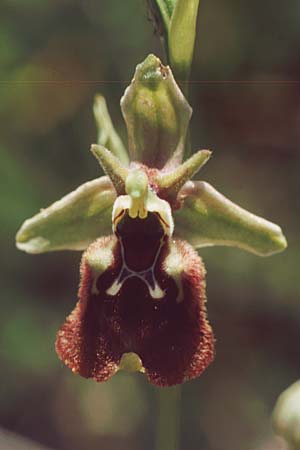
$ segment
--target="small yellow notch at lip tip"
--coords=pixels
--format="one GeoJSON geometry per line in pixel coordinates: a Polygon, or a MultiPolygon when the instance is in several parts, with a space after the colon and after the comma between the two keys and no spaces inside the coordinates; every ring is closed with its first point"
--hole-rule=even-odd
{"type": "Polygon", "coordinates": [[[127,352],[129,353],[124,353],[121,358],[119,365],[119,370],[121,370],[125,371],[129,373],[140,372],[144,372],[144,370],[141,359],[140,358],[136,353],[132,352],[127,352]]]}

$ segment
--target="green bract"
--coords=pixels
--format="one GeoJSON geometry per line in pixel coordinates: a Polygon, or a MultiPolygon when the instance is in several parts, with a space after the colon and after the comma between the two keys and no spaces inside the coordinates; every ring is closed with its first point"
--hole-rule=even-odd
{"type": "Polygon", "coordinates": [[[196,25],[199,2],[199,0],[177,0],[175,8],[171,18],[169,33],[168,44],[171,66],[175,71],[175,75],[176,79],[185,81],[188,80],[193,56],[196,31],[196,25]]]}
{"type": "MultiPolygon", "coordinates": [[[[92,151],[108,176],[99,178],[84,184],[71,193],[30,219],[25,221],[17,235],[17,247],[32,254],[61,249],[83,250],[97,237],[110,234],[112,229],[112,210],[114,203],[119,196],[124,196],[132,215],[136,214],[143,219],[144,206],[155,212],[156,205],[162,216],[170,216],[162,201],[167,202],[170,206],[174,221],[174,235],[188,241],[196,247],[219,245],[228,245],[241,248],[259,255],[269,255],[283,250],[286,246],[286,240],[278,226],[250,213],[231,202],[207,183],[202,181],[189,181],[209,158],[211,153],[207,150],[199,151],[183,163],[185,139],[192,110],[176,83],[169,67],[164,67],[156,56],[150,55],[137,68],[131,84],[126,90],[121,102],[122,111],[127,127],[129,144],[128,155],[112,124],[105,102],[102,97],[97,97],[94,110],[97,124],[99,128],[99,145],[92,146],[92,151]]],[[[180,7],[180,2],[175,6],[180,7]]]]}
{"type": "MultiPolygon", "coordinates": [[[[158,8],[164,27],[164,36],[167,53],[169,57],[169,61],[175,76],[176,80],[183,82],[188,80],[192,62],[193,56],[196,33],[196,26],[199,3],[199,0],[156,0],[156,4],[158,8]]],[[[187,85],[184,85],[184,89],[187,90],[187,85]]]]}

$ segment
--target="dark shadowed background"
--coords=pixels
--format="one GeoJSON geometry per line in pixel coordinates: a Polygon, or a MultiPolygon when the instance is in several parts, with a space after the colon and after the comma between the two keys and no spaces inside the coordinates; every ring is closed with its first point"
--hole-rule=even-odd
{"type": "MultiPolygon", "coordinates": [[[[131,376],[120,374],[105,384],[97,384],[74,375],[57,360],[54,348],[56,331],[76,302],[80,253],[66,252],[32,256],[16,251],[13,237],[23,220],[101,172],[89,150],[90,144],[97,139],[92,113],[93,95],[99,91],[105,95],[116,126],[126,142],[126,134],[119,107],[119,100],[136,67],[151,51],[160,54],[160,45],[147,18],[145,2],[140,0],[0,0],[0,117],[1,240],[0,391],[0,427],[55,450],[153,450],[156,392],[141,375],[131,376]]],[[[239,250],[224,248],[209,248],[201,250],[208,272],[208,310],[217,340],[217,357],[215,363],[198,379],[183,386],[181,450],[277,450],[279,444],[273,439],[269,417],[277,395],[300,376],[299,227],[300,95],[300,0],[240,0],[202,0],[200,4],[199,26],[191,84],[191,101],[194,111],[191,130],[193,149],[210,148],[215,154],[200,175],[242,206],[281,225],[289,241],[289,247],[284,253],[268,258],[260,258],[239,250]]],[[[33,443],[21,444],[12,449],[34,450],[33,443]]],[[[2,436],[0,450],[11,449],[2,436]]]]}

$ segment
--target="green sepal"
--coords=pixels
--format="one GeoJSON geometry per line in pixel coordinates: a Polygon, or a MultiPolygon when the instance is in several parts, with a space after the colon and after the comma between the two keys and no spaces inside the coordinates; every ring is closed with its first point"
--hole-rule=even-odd
{"type": "Polygon", "coordinates": [[[125,194],[125,184],[126,180],[129,170],[122,164],[120,160],[104,147],[100,145],[93,144],[91,147],[91,151],[98,161],[104,171],[110,178],[115,188],[118,195],[125,194]]]}
{"type": "Polygon", "coordinates": [[[285,249],[287,245],[286,240],[279,226],[253,214],[238,206],[225,197],[206,182],[196,181],[198,182],[187,182],[179,194],[179,199],[183,202],[182,207],[174,212],[175,228],[175,235],[187,240],[196,247],[200,247],[216,245],[222,245],[238,247],[261,256],[267,256],[281,251],[285,249]]]}
{"type": "Polygon", "coordinates": [[[107,106],[105,99],[102,95],[95,95],[94,106],[93,110],[98,132],[98,144],[104,146],[114,154],[124,165],[128,166],[129,162],[129,159],[126,148],[124,146],[121,139],[115,129],[112,122],[110,115],[108,111],[107,106]]]}
{"type": "Polygon", "coordinates": [[[110,234],[112,230],[111,226],[112,208],[116,195],[113,186],[108,177],[105,176],[85,183],[72,192],[31,218],[25,221],[16,236],[16,244],[19,249],[31,253],[40,253],[58,250],[83,250],[99,236],[110,234]]]}
{"type": "MultiPolygon", "coordinates": [[[[199,3],[199,0],[177,0],[175,8],[172,15],[169,27],[168,40],[168,48],[170,64],[177,82],[186,82],[189,78],[190,70],[193,58],[194,46],[196,34],[196,26],[199,3]]],[[[186,88],[187,92],[187,86],[183,86],[186,88]]]]}
{"type": "Polygon", "coordinates": [[[130,160],[142,162],[150,167],[161,169],[169,162],[172,166],[179,165],[182,161],[187,130],[192,110],[176,83],[169,67],[161,65],[160,59],[153,55],[149,55],[142,63],[137,66],[133,80],[121,100],[121,106],[128,133],[130,160]]]}

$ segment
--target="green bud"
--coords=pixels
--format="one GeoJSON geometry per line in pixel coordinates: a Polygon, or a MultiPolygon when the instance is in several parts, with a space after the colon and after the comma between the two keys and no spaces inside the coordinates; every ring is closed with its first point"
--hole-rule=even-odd
{"type": "Polygon", "coordinates": [[[175,166],[181,163],[183,155],[187,130],[192,110],[176,83],[169,67],[163,66],[158,58],[153,55],[149,55],[144,62],[138,65],[133,79],[121,100],[121,106],[128,133],[130,160],[142,162],[150,167],[162,168],[167,164],[175,166]]]}
{"type": "Polygon", "coordinates": [[[300,381],[297,381],[284,391],[279,397],[273,411],[272,419],[274,431],[285,439],[293,450],[300,450],[300,381]]]}

